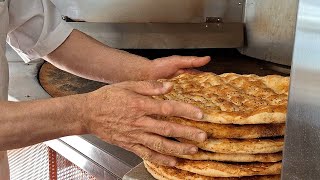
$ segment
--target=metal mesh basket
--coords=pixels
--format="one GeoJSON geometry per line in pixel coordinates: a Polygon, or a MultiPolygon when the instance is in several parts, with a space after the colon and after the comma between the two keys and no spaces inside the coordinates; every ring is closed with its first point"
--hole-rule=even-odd
{"type": "Polygon", "coordinates": [[[8,151],[9,164],[10,168],[10,174],[11,180],[37,179],[38,180],[95,180],[95,178],[75,165],[53,150],[45,145],[41,143],[36,145],[24,148],[8,151]]]}
{"type": "Polygon", "coordinates": [[[53,150],[49,148],[49,158],[50,166],[49,164],[50,176],[50,180],[95,180],[95,178],[75,165],[53,150]]]}

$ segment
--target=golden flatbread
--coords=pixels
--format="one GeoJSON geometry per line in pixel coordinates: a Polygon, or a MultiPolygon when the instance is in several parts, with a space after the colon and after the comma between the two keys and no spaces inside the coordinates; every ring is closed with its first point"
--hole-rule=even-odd
{"type": "Polygon", "coordinates": [[[188,126],[196,127],[208,133],[208,137],[215,138],[227,138],[246,139],[257,138],[268,137],[272,137],[283,136],[285,132],[285,124],[266,124],[244,125],[223,124],[219,124],[206,122],[193,121],[182,118],[176,117],[157,117],[157,119],[162,120],[168,121],[188,126]]]}
{"type": "Polygon", "coordinates": [[[184,160],[180,160],[178,164],[175,167],[182,170],[187,171],[201,175],[205,176],[214,177],[241,177],[246,176],[267,175],[277,175],[281,173],[281,162],[273,163],[228,163],[212,161],[198,161],[184,160]]]}
{"type": "Polygon", "coordinates": [[[275,75],[260,77],[256,75],[240,75],[232,73],[229,73],[218,75],[211,73],[201,73],[199,74],[183,74],[169,80],[159,80],[163,82],[170,82],[174,83],[174,88],[170,93],[159,96],[155,96],[156,99],[171,100],[175,100],[192,104],[202,109],[204,113],[204,117],[203,120],[214,123],[223,124],[259,124],[280,123],[284,123],[286,119],[286,113],[288,96],[289,82],[289,78],[275,75]]]}
{"type": "Polygon", "coordinates": [[[200,148],[207,151],[219,153],[236,154],[257,154],[274,153],[281,152],[283,148],[284,142],[284,138],[275,138],[273,139],[209,139],[204,142],[199,143],[197,142],[181,139],[179,139],[179,141],[186,142],[192,144],[194,144],[200,148]]]}
{"type": "Polygon", "coordinates": [[[221,177],[211,177],[200,175],[186,171],[178,169],[171,167],[167,167],[158,165],[145,161],[144,160],[144,164],[147,170],[155,179],[160,180],[280,180],[280,175],[262,176],[243,177],[239,178],[233,177],[235,178],[221,177]]]}
{"type": "Polygon", "coordinates": [[[216,153],[200,150],[199,149],[198,153],[191,155],[178,155],[177,157],[185,159],[194,160],[209,160],[218,161],[237,162],[278,162],[282,160],[282,154],[281,152],[277,153],[263,154],[230,154],[216,153]]]}

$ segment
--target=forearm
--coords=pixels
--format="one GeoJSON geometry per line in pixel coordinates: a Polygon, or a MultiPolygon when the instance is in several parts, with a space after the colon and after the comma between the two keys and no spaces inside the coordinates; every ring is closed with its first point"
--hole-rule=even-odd
{"type": "Polygon", "coordinates": [[[109,83],[134,80],[144,80],[148,79],[149,73],[147,72],[150,62],[148,59],[119,50],[111,48],[103,44],[79,31],[74,30],[64,43],[54,51],[44,58],[57,67],[73,74],[89,79],[109,83]]]}
{"type": "Polygon", "coordinates": [[[0,102],[0,143],[0,151],[5,150],[18,148],[61,137],[71,135],[76,135],[84,132],[80,119],[76,119],[79,117],[79,112],[77,112],[77,103],[75,103],[77,96],[68,96],[70,97],[56,98],[47,100],[43,100],[26,102],[0,102]]]}

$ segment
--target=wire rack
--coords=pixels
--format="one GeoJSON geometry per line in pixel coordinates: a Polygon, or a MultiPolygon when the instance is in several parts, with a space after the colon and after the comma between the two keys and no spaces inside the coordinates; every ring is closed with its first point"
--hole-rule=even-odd
{"type": "Polygon", "coordinates": [[[49,148],[49,162],[50,180],[95,180],[95,178],[75,165],[53,150],[49,148]]]}
{"type": "Polygon", "coordinates": [[[14,150],[8,151],[8,156],[10,171],[10,176],[11,180],[20,180],[31,179],[48,180],[49,178],[49,166],[48,149],[46,145],[42,144],[39,144],[32,146],[14,150]]]}
{"type": "Polygon", "coordinates": [[[42,143],[32,146],[14,150],[8,151],[8,155],[10,170],[10,180],[27,180],[31,179],[38,180],[95,180],[95,178],[72,163],[49,147],[42,143]]]}

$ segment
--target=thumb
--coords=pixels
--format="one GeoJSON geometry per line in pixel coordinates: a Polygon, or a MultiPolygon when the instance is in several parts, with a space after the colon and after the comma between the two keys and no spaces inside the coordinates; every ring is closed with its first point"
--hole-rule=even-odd
{"type": "Polygon", "coordinates": [[[173,87],[173,84],[169,82],[165,82],[149,81],[131,81],[129,82],[122,82],[124,83],[115,84],[116,87],[119,87],[124,89],[129,90],[142,95],[153,96],[165,94],[171,91],[173,87]]]}

